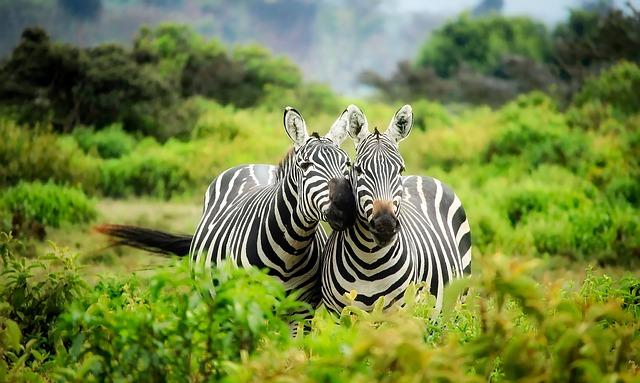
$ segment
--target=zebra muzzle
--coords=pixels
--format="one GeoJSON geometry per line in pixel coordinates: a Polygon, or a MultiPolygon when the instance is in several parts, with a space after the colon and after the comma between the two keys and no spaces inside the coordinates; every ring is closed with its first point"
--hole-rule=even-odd
{"type": "Polygon", "coordinates": [[[383,246],[389,243],[399,231],[400,227],[400,223],[398,219],[395,215],[388,213],[383,213],[373,217],[373,218],[369,223],[369,229],[374,239],[378,245],[383,246]]]}

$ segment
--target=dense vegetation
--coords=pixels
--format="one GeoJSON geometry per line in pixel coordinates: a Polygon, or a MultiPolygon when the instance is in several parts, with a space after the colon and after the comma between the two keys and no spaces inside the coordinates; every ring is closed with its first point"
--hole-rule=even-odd
{"type": "Polygon", "coordinates": [[[360,80],[378,89],[382,96],[398,100],[417,99],[426,96],[448,102],[500,105],[512,99],[517,95],[539,89],[551,94],[565,105],[588,77],[622,60],[640,63],[640,12],[629,5],[627,10],[604,6],[572,10],[569,19],[550,30],[543,24],[524,17],[506,17],[495,13],[477,17],[464,14],[434,31],[431,37],[426,40],[412,63],[401,62],[394,73],[388,79],[370,71],[362,73],[360,80]]]}
{"type": "MultiPolygon", "coordinates": [[[[506,19],[494,15],[454,20],[427,42],[417,61],[425,72],[451,84],[466,69],[488,77],[500,72],[504,56],[517,54],[526,69],[544,67],[571,90],[564,93],[537,86],[520,88],[503,99],[497,92],[486,93],[483,100],[498,107],[449,104],[426,100],[433,90],[393,94],[412,103],[416,120],[412,134],[399,145],[410,174],[427,174],[440,178],[458,193],[470,218],[474,250],[474,276],[448,287],[442,314],[432,313],[433,299],[416,285],[406,292],[406,306],[367,314],[351,306],[336,316],[320,307],[305,330],[291,337],[291,314],[303,306],[259,270],[238,270],[226,264],[212,271],[215,300],[208,297],[212,282],[192,277],[185,262],[166,261],[163,266],[129,267],[131,261],[144,255],[111,247],[89,231],[94,222],[128,223],[137,211],[136,224],[168,226],[176,216],[144,205],[152,200],[176,210],[194,210],[185,230],[193,230],[205,187],[222,170],[239,163],[277,163],[290,147],[281,123],[283,105],[299,107],[311,129],[324,133],[349,101],[362,106],[372,126],[383,127],[398,106],[383,102],[341,99],[324,86],[304,82],[297,67],[255,45],[229,49],[217,40],[206,40],[184,26],[168,25],[140,31],[129,49],[115,44],[84,48],[54,43],[42,29],[28,28],[11,56],[0,64],[0,376],[0,382],[39,381],[384,381],[507,382],[520,380],[562,382],[638,382],[640,371],[640,154],[640,70],[636,51],[620,49],[612,59],[581,55],[576,32],[581,29],[600,52],[611,48],[609,28],[636,22],[637,13],[576,13],[552,34],[529,19],[506,19]],[[54,246],[47,251],[41,240],[49,238],[76,249],[78,254],[54,246]],[[459,50],[456,37],[482,40],[459,50]],[[464,303],[455,298],[466,288],[470,291],[464,303]],[[112,212],[115,201],[125,207],[112,212]]],[[[89,19],[101,7],[76,8],[73,1],[60,1],[89,19]]],[[[402,89],[404,83],[397,78],[388,80],[402,89]]],[[[638,43],[619,39],[623,48],[638,43]]]]}
{"type": "Polygon", "coordinates": [[[499,256],[479,260],[480,275],[449,287],[442,316],[432,319],[434,298],[413,288],[406,291],[406,306],[386,312],[377,309],[369,314],[349,306],[336,318],[320,308],[316,313],[309,332],[290,337],[288,313],[301,307],[292,297],[285,297],[282,286],[257,270],[239,270],[224,264],[212,273],[216,299],[202,298],[208,283],[191,283],[184,262],[148,277],[103,278],[90,291],[78,272],[75,258],[56,249],[41,261],[20,260],[15,252],[18,245],[5,235],[0,244],[3,269],[0,314],[0,378],[4,381],[38,381],[42,379],[78,381],[111,380],[134,381],[292,381],[411,381],[434,380],[451,382],[512,381],[524,378],[540,381],[635,382],[639,372],[640,279],[628,276],[617,280],[591,271],[577,286],[562,285],[562,281],[546,282],[549,288],[542,289],[535,278],[542,275],[537,265],[499,256]],[[456,304],[457,293],[468,287],[472,288],[464,304],[456,304]],[[60,269],[41,276],[43,270],[60,269]]]}

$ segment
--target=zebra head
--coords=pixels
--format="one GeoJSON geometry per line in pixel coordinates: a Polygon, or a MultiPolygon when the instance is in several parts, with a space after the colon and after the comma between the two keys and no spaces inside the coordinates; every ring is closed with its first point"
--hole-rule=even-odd
{"type": "Polygon", "coordinates": [[[355,202],[350,182],[346,178],[350,164],[348,155],[339,146],[348,135],[346,130],[348,125],[344,113],[337,119],[326,136],[322,137],[315,133],[309,135],[304,120],[299,112],[290,107],[286,107],[284,117],[284,128],[294,144],[294,168],[298,175],[299,212],[307,221],[327,221],[334,230],[343,230],[355,223],[355,202]]]}
{"type": "Polygon", "coordinates": [[[355,195],[358,215],[370,232],[378,246],[385,246],[393,241],[399,230],[399,215],[403,193],[402,176],[404,169],[404,161],[399,152],[398,143],[408,135],[412,127],[413,121],[412,108],[407,104],[396,112],[385,132],[381,134],[376,128],[373,133],[369,132],[366,117],[357,107],[349,105],[350,114],[348,131],[356,146],[356,157],[354,165],[350,172],[350,178],[355,195]]]}

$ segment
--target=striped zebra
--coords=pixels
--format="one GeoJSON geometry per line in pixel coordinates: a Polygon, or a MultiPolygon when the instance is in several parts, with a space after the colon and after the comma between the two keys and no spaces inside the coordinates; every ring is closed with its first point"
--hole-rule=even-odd
{"type": "Polygon", "coordinates": [[[278,166],[264,165],[247,165],[234,167],[223,172],[214,179],[205,193],[202,217],[193,236],[181,236],[132,226],[104,225],[98,230],[117,239],[116,244],[124,244],[156,252],[172,253],[183,256],[189,254],[193,271],[207,270],[227,257],[240,267],[254,266],[265,269],[284,284],[286,291],[298,290],[301,299],[313,305],[319,303],[320,259],[327,236],[318,221],[328,221],[334,230],[342,230],[353,223],[355,206],[350,184],[346,177],[350,163],[347,154],[338,147],[347,136],[345,112],[338,118],[326,136],[322,137],[315,133],[309,136],[304,119],[295,109],[287,107],[284,114],[284,128],[295,145],[278,166]]]}
{"type": "Polygon", "coordinates": [[[329,308],[338,312],[352,300],[344,295],[354,290],[358,292],[352,304],[370,311],[377,299],[384,296],[385,308],[399,300],[410,283],[426,282],[436,299],[436,310],[441,310],[443,295],[443,287],[449,281],[471,272],[471,239],[469,225],[460,201],[451,189],[435,178],[423,176],[402,176],[405,166],[397,144],[408,135],[412,127],[413,117],[411,107],[406,105],[396,113],[386,131],[381,134],[377,129],[371,134],[368,129],[366,116],[352,104],[348,109],[349,132],[356,145],[356,158],[349,175],[355,195],[357,215],[356,223],[344,231],[332,233],[328,240],[323,258],[321,291],[323,303],[329,308]]]}

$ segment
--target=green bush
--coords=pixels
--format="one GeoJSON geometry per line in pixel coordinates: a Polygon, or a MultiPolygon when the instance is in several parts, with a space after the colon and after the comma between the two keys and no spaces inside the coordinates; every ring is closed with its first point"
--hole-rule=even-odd
{"type": "Polygon", "coordinates": [[[442,104],[425,100],[419,100],[411,104],[414,115],[414,126],[421,130],[427,130],[438,127],[450,127],[452,124],[452,118],[449,112],[444,108],[442,104]]]}
{"type": "Polygon", "coordinates": [[[637,64],[629,62],[621,62],[602,72],[599,76],[588,79],[574,98],[574,103],[580,106],[593,101],[609,105],[618,113],[623,116],[635,114],[640,111],[640,68],[637,64]]]}
{"type": "Polygon", "coordinates": [[[187,265],[183,262],[180,267],[168,269],[155,275],[146,282],[134,277],[124,281],[104,280],[98,284],[92,293],[74,303],[58,323],[56,330],[62,343],[68,346],[56,355],[58,365],[67,366],[58,370],[57,375],[69,380],[84,380],[92,377],[100,380],[121,379],[149,382],[161,380],[173,381],[196,380],[214,381],[225,375],[232,361],[239,361],[242,356],[252,353],[264,342],[285,342],[289,337],[289,314],[304,307],[291,297],[287,297],[281,284],[258,270],[239,269],[229,263],[213,269],[210,275],[212,281],[194,285],[187,265]],[[215,299],[205,299],[199,292],[210,287],[215,289],[215,299]]]}
{"type": "Polygon", "coordinates": [[[14,185],[21,181],[43,181],[54,180],[60,183],[68,183],[76,185],[82,185],[89,190],[93,189],[96,164],[85,156],[77,146],[67,142],[46,129],[32,129],[0,118],[0,164],[0,185],[5,186],[14,185]]]}
{"type": "Polygon", "coordinates": [[[640,229],[640,219],[635,211],[629,208],[613,206],[606,203],[601,203],[588,208],[564,210],[555,208],[546,214],[540,214],[529,219],[527,229],[533,234],[535,247],[540,254],[564,255],[576,260],[595,260],[602,264],[608,264],[633,265],[637,263],[637,255],[640,250],[640,242],[634,232],[640,229]]]}
{"type": "Polygon", "coordinates": [[[192,132],[192,138],[202,138],[208,136],[213,136],[222,141],[229,141],[234,139],[241,131],[249,121],[243,121],[239,115],[238,111],[231,105],[223,106],[216,103],[208,103],[202,102],[204,111],[199,117],[192,132]]]}
{"type": "Polygon", "coordinates": [[[78,128],[74,130],[73,135],[79,146],[86,153],[95,152],[100,158],[119,158],[131,152],[136,144],[135,138],[123,131],[121,124],[115,124],[98,131],[87,128],[78,128]]]}
{"type": "Polygon", "coordinates": [[[97,214],[94,204],[81,190],[71,187],[60,186],[50,182],[45,184],[38,182],[30,183],[23,182],[4,191],[0,199],[0,203],[8,211],[15,215],[19,215],[27,219],[32,220],[47,226],[58,227],[62,224],[72,224],[85,223],[94,219],[97,214]]]}
{"type": "Polygon", "coordinates": [[[640,280],[630,275],[615,279],[588,268],[585,277],[575,285],[547,276],[548,271],[534,260],[502,256],[476,257],[477,273],[446,288],[442,312],[437,315],[432,311],[435,299],[419,286],[409,286],[404,296],[405,305],[382,312],[383,302],[379,302],[370,314],[350,305],[338,315],[330,314],[323,308],[316,310],[307,332],[290,337],[291,314],[308,308],[285,294],[282,284],[256,269],[240,269],[227,262],[192,280],[186,261],[159,271],[148,277],[103,278],[90,290],[79,276],[75,259],[57,250],[41,260],[27,261],[20,257],[20,247],[5,234],[0,237],[0,249],[3,271],[0,275],[0,376],[7,381],[87,381],[97,380],[150,381],[364,381],[440,381],[459,382],[536,380],[597,382],[604,381],[635,382],[639,376],[640,334],[637,330],[640,317],[640,280]],[[457,302],[460,292],[469,289],[464,303],[457,302]],[[47,270],[42,279],[36,273],[47,270]]]}
{"type": "Polygon", "coordinates": [[[5,233],[0,233],[0,258],[1,263],[0,284],[0,336],[0,378],[4,381],[42,381],[34,371],[48,371],[50,360],[55,353],[55,324],[58,318],[66,309],[68,304],[88,292],[88,284],[81,278],[75,256],[70,255],[54,246],[50,252],[36,261],[28,261],[20,256],[21,245],[5,233]]]}
{"type": "MultiPolygon", "coordinates": [[[[159,146],[154,143],[147,146],[141,144],[137,150],[126,156],[116,159],[107,160],[100,166],[101,176],[99,183],[99,189],[103,195],[117,198],[132,196],[150,195],[162,198],[166,198],[186,192],[195,183],[188,169],[189,163],[180,153],[170,150],[171,141],[164,146],[159,146]]],[[[178,149],[190,149],[191,145],[178,145],[172,146],[182,146],[178,149]]]]}
{"type": "Polygon", "coordinates": [[[411,298],[405,308],[386,313],[376,310],[369,314],[350,306],[344,309],[338,320],[321,310],[316,312],[310,335],[283,345],[272,344],[243,361],[225,381],[232,382],[281,381],[311,382],[320,381],[390,382],[431,381],[454,382],[570,381],[599,382],[610,379],[626,382],[637,381],[640,345],[640,338],[637,331],[638,311],[638,278],[615,280],[589,272],[583,283],[575,289],[560,286],[561,282],[552,283],[551,288],[542,288],[534,279],[540,275],[531,264],[503,257],[493,257],[480,263],[482,272],[469,280],[456,283],[447,289],[442,316],[434,321],[428,320],[433,299],[424,293],[411,298]],[[464,305],[456,305],[457,294],[466,287],[472,287],[464,305]]]}
{"type": "Polygon", "coordinates": [[[548,99],[540,99],[538,94],[522,96],[501,110],[503,128],[489,144],[483,157],[488,161],[513,162],[518,158],[528,164],[532,170],[542,164],[555,164],[573,169],[577,169],[582,158],[586,155],[585,150],[589,145],[587,138],[579,132],[570,130],[567,126],[563,115],[557,112],[555,104],[548,99]]]}

